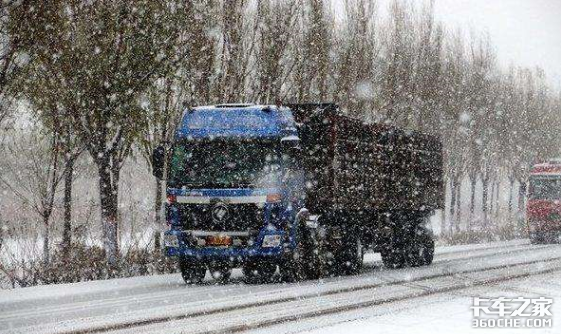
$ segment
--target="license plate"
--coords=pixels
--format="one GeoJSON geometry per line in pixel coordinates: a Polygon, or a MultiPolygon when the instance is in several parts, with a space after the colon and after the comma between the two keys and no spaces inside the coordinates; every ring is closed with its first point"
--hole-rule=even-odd
{"type": "Polygon", "coordinates": [[[228,246],[232,244],[232,240],[230,236],[208,236],[207,239],[207,245],[214,246],[228,246]]]}

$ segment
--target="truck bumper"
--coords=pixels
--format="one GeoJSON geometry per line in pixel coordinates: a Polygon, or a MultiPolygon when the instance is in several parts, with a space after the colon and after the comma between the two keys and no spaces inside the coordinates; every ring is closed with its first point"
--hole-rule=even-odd
{"type": "Polygon", "coordinates": [[[166,255],[170,257],[179,256],[194,258],[201,260],[219,260],[236,262],[234,261],[244,261],[253,258],[261,258],[265,257],[270,258],[280,258],[284,253],[284,247],[264,248],[213,248],[209,247],[205,248],[168,247],[165,248],[165,249],[166,255]]]}
{"type": "Polygon", "coordinates": [[[552,233],[561,232],[561,221],[553,221],[549,220],[543,221],[539,221],[535,220],[537,221],[530,221],[528,224],[530,234],[531,233],[552,233]]]}
{"type": "Polygon", "coordinates": [[[166,232],[164,237],[165,245],[165,254],[169,257],[182,257],[193,258],[201,261],[225,261],[235,263],[243,262],[252,258],[268,258],[272,259],[281,258],[290,249],[289,245],[284,243],[284,232],[280,231],[270,232],[265,233],[261,232],[255,239],[255,245],[248,247],[213,247],[209,246],[205,247],[192,247],[185,243],[184,235],[182,231],[173,230],[166,232]],[[262,247],[265,236],[274,236],[279,236],[280,241],[277,247],[262,247]]]}

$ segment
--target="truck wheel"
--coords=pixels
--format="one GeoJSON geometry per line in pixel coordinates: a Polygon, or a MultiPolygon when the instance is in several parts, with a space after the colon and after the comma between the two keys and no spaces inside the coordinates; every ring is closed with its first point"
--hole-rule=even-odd
{"type": "Polygon", "coordinates": [[[344,275],[354,275],[359,273],[363,263],[363,252],[362,245],[360,239],[356,235],[352,235],[344,241],[343,246],[340,252],[337,257],[336,266],[336,271],[344,275]]]}
{"type": "Polygon", "coordinates": [[[538,233],[530,233],[530,238],[531,244],[537,245],[538,244],[544,244],[545,242],[545,237],[543,233],[536,232],[538,233]]]}
{"type": "Polygon", "coordinates": [[[248,262],[242,267],[242,271],[245,277],[246,283],[254,284],[261,283],[266,283],[271,282],[274,275],[276,271],[276,265],[274,262],[266,261],[261,261],[259,262],[248,262]]]}
{"type": "Polygon", "coordinates": [[[300,281],[305,279],[305,275],[302,267],[300,262],[292,259],[285,259],[280,266],[281,281],[286,282],[295,282],[300,281]]]}
{"type": "Polygon", "coordinates": [[[187,284],[196,284],[202,282],[205,276],[206,272],[206,267],[201,263],[183,258],[179,259],[179,265],[182,277],[187,284]]]}
{"type": "Polygon", "coordinates": [[[382,261],[385,267],[390,269],[403,268],[407,263],[406,258],[405,251],[402,246],[394,245],[390,248],[386,248],[382,249],[381,253],[382,261]]]}
{"type": "Polygon", "coordinates": [[[309,279],[317,279],[321,277],[321,269],[316,260],[314,255],[310,256],[304,253],[309,251],[296,248],[287,260],[286,258],[280,265],[281,280],[287,282],[294,282],[309,279]]]}
{"type": "Polygon", "coordinates": [[[410,252],[408,260],[410,266],[414,267],[421,266],[429,265],[433,262],[435,244],[433,239],[429,232],[424,231],[415,239],[410,248],[410,252]]]}
{"type": "Polygon", "coordinates": [[[210,264],[209,267],[209,271],[211,275],[214,279],[216,279],[221,282],[226,282],[230,279],[232,272],[232,268],[228,265],[224,263],[220,263],[216,264],[210,264]]]}
{"type": "Polygon", "coordinates": [[[298,234],[298,242],[296,247],[288,257],[281,262],[280,266],[281,279],[286,282],[293,282],[308,279],[316,279],[320,278],[322,273],[321,266],[320,251],[316,242],[308,231],[301,229],[298,234]]]}

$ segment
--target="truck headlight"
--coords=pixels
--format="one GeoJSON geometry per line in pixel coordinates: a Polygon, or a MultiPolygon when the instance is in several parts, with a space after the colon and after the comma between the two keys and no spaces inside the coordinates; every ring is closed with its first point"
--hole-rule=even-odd
{"type": "Polygon", "coordinates": [[[268,248],[277,247],[280,245],[281,241],[281,235],[275,234],[277,235],[265,235],[263,239],[262,246],[264,248],[268,248]]]}
{"type": "Polygon", "coordinates": [[[177,235],[171,234],[165,234],[164,237],[164,243],[165,247],[179,247],[179,241],[177,235]]]}

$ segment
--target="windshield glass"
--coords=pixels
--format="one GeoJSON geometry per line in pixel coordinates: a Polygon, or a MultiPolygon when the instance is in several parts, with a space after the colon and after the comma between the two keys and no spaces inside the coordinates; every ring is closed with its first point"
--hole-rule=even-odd
{"type": "Polygon", "coordinates": [[[268,141],[238,141],[215,140],[211,141],[177,143],[172,149],[169,173],[169,185],[174,188],[183,186],[224,188],[229,187],[274,187],[279,185],[280,173],[280,161],[279,146],[276,142],[268,141]]]}
{"type": "Polygon", "coordinates": [[[561,199],[561,178],[557,178],[547,177],[549,178],[541,177],[534,177],[530,179],[530,188],[529,195],[531,199],[561,199]]]}

